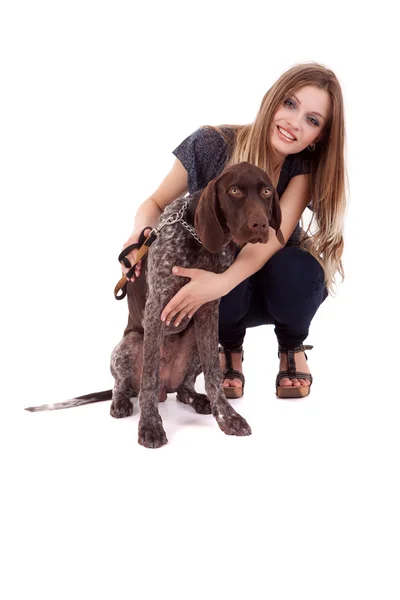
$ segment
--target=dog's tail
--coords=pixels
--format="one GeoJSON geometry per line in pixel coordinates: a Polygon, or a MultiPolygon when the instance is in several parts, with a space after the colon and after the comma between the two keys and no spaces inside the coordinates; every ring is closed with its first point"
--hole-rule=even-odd
{"type": "Polygon", "coordinates": [[[29,407],[25,408],[25,410],[33,412],[64,409],[67,408],[79,406],[91,403],[99,402],[113,399],[112,398],[112,390],[105,391],[92,393],[71,399],[64,402],[57,403],[53,404],[46,404],[38,406],[29,407]]]}

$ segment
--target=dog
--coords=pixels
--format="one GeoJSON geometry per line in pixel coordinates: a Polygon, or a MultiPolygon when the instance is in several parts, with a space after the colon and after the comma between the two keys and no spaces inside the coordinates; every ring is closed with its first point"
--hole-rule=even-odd
{"type": "Polygon", "coordinates": [[[173,275],[172,270],[173,265],[222,273],[232,264],[237,248],[249,243],[267,243],[272,226],[282,246],[284,242],[280,229],[281,215],[278,195],[265,171],[245,161],[226,168],[203,189],[187,197],[180,197],[167,206],[160,218],[159,225],[181,211],[183,220],[162,226],[142,265],[141,275],[134,283],[127,281],[128,321],[122,339],[112,352],[110,369],[115,381],[113,390],[84,395],[63,403],[28,408],[32,411],[69,407],[112,398],[110,413],[115,419],[133,415],[132,397],[139,396],[140,415],[138,433],[138,443],[149,448],[161,447],[168,442],[157,404],[165,400],[168,393],[176,392],[177,400],[193,407],[196,413],[213,415],[222,431],[227,434],[242,436],[251,434],[250,426],[227,401],[223,391],[218,352],[218,312],[219,300],[205,303],[195,312],[192,319],[184,318],[177,327],[172,322],[168,325],[160,319],[161,312],[169,301],[190,279],[173,275]],[[203,370],[206,394],[196,393],[194,386],[197,377],[203,370]]]}

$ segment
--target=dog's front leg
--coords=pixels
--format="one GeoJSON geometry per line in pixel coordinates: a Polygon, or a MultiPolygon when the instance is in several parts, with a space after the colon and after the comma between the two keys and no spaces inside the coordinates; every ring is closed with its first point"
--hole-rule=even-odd
{"type": "Polygon", "coordinates": [[[215,301],[204,304],[194,315],[194,320],[196,336],[196,341],[202,366],[203,368],[206,392],[210,402],[212,413],[216,419],[219,426],[224,433],[231,435],[245,436],[251,434],[251,428],[243,417],[237,413],[227,401],[224,394],[222,386],[222,376],[219,365],[218,346],[218,322],[219,314],[218,310],[219,302],[215,301]]]}
{"type": "Polygon", "coordinates": [[[162,424],[162,420],[158,410],[160,383],[159,369],[160,367],[160,349],[163,339],[163,329],[164,325],[160,319],[162,307],[158,299],[152,300],[150,297],[146,303],[144,323],[143,364],[139,398],[140,415],[138,437],[139,444],[149,448],[158,448],[167,443],[167,438],[162,424]]]}

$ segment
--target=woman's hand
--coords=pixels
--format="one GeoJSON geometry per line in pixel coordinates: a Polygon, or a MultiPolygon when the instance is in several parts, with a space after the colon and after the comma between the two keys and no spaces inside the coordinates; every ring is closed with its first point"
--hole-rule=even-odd
{"type": "MultiPolygon", "coordinates": [[[[123,246],[123,249],[127,248],[130,245],[138,242],[141,232],[133,232],[132,234],[123,246]]],[[[142,261],[140,260],[135,267],[135,275],[128,279],[129,281],[134,282],[136,278],[140,276],[142,261]]],[[[135,261],[138,248],[131,251],[126,257],[132,265],[135,261]]],[[[121,263],[122,274],[126,275],[130,268],[126,268],[122,262],[121,263]]],[[[147,238],[152,228],[146,228],[144,234],[147,238]]]]}
{"type": "Polygon", "coordinates": [[[161,319],[169,325],[172,319],[176,316],[174,323],[177,327],[185,316],[191,318],[196,311],[205,303],[219,298],[227,293],[226,285],[222,275],[199,269],[176,267],[172,269],[173,274],[180,276],[188,277],[192,280],[182,287],[176,295],[171,299],[162,312],[161,319]]]}

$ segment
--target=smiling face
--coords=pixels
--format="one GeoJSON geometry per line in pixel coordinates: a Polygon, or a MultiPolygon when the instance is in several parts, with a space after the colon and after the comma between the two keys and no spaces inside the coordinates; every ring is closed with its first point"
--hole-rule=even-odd
{"type": "Polygon", "coordinates": [[[289,154],[299,153],[310,144],[318,142],[329,117],[330,109],[330,97],[326,91],[315,86],[308,85],[300,88],[286,98],[276,112],[271,125],[271,143],[277,152],[284,157],[289,154]]]}

